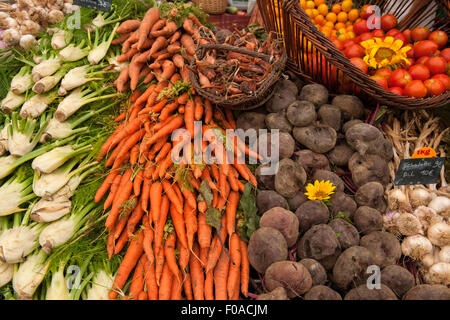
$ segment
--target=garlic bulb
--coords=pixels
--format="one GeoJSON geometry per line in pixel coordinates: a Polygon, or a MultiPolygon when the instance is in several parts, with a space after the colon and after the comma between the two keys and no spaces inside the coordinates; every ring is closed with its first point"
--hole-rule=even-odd
{"type": "Polygon", "coordinates": [[[437,284],[450,285],[450,263],[440,262],[439,262],[430,267],[429,272],[428,270],[429,276],[429,281],[434,284],[437,284]]]}
{"type": "Polygon", "coordinates": [[[429,239],[421,235],[413,235],[405,238],[401,246],[403,254],[410,257],[414,259],[420,259],[427,254],[431,254],[433,251],[433,246],[429,239]]]}
{"type": "Polygon", "coordinates": [[[443,222],[443,218],[439,215],[437,214],[435,210],[428,207],[422,206],[420,206],[416,208],[416,209],[413,213],[413,215],[417,217],[420,221],[425,231],[426,230],[427,230],[429,226],[439,222],[443,222]]]}
{"type": "Polygon", "coordinates": [[[410,236],[418,234],[423,235],[424,231],[422,225],[420,221],[417,217],[412,214],[408,213],[402,213],[399,217],[397,221],[398,228],[399,230],[403,235],[410,236]]]}
{"type": "Polygon", "coordinates": [[[22,48],[26,50],[30,50],[36,44],[36,40],[33,35],[29,34],[24,34],[20,39],[19,44],[22,48]]]}
{"type": "Polygon", "coordinates": [[[429,207],[433,209],[439,214],[445,217],[450,217],[450,198],[448,198],[443,196],[439,196],[435,198],[428,204],[428,208],[429,207]]]}
{"type": "Polygon", "coordinates": [[[428,228],[427,235],[428,238],[431,242],[433,244],[440,247],[443,247],[450,244],[450,225],[449,225],[445,222],[440,222],[435,224],[434,224],[428,228]]]}
{"type": "Polygon", "coordinates": [[[410,202],[413,207],[416,208],[420,206],[427,206],[427,205],[432,199],[432,194],[424,189],[418,188],[417,188],[410,191],[409,196],[410,202]]]}
{"type": "Polygon", "coordinates": [[[442,247],[439,253],[439,258],[440,262],[443,262],[450,263],[450,245],[449,245],[442,247]]]}
{"type": "Polygon", "coordinates": [[[400,189],[396,188],[398,189],[393,189],[388,192],[388,205],[389,209],[394,210],[406,211],[408,212],[412,209],[408,201],[407,195],[400,189]]]}

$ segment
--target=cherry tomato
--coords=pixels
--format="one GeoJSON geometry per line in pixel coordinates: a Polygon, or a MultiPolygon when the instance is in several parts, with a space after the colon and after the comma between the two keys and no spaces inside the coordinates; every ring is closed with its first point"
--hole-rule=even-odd
{"type": "Polygon", "coordinates": [[[371,33],[372,36],[374,37],[378,37],[380,38],[384,36],[384,31],[380,29],[375,29],[377,30],[373,30],[371,33]]]}
{"type": "Polygon", "coordinates": [[[446,90],[450,90],[450,77],[444,74],[437,74],[431,77],[433,78],[430,79],[435,79],[439,80],[443,83],[446,88],[446,90]]]}
{"type": "Polygon", "coordinates": [[[430,30],[426,27],[417,27],[412,30],[412,40],[416,42],[417,41],[419,41],[426,40],[430,34],[430,30]]]}
{"type": "Polygon", "coordinates": [[[373,7],[369,4],[365,4],[361,9],[360,14],[360,18],[364,19],[368,19],[371,15],[375,13],[375,11],[373,7]]]}
{"type": "Polygon", "coordinates": [[[403,31],[403,35],[405,36],[406,40],[407,43],[411,43],[412,41],[412,33],[410,29],[407,29],[403,31]]]}
{"type": "Polygon", "coordinates": [[[425,63],[425,64],[428,68],[430,71],[431,75],[439,74],[444,73],[447,71],[447,61],[443,58],[439,56],[433,56],[435,57],[430,57],[425,63]]]}
{"type": "Polygon", "coordinates": [[[374,75],[370,77],[371,79],[375,80],[375,82],[383,88],[387,90],[388,88],[388,83],[387,79],[379,75],[374,75]]]}
{"type": "Polygon", "coordinates": [[[358,43],[364,41],[371,39],[375,36],[373,36],[373,31],[372,33],[368,32],[365,32],[358,36],[358,41],[357,41],[358,43]]]}
{"type": "Polygon", "coordinates": [[[404,37],[403,33],[400,32],[394,35],[394,37],[395,40],[400,40],[404,43],[402,44],[406,44],[407,40],[405,36],[404,37]]]}
{"type": "Polygon", "coordinates": [[[422,80],[422,81],[426,80],[430,78],[430,71],[427,66],[426,66],[423,64],[418,64],[411,66],[408,70],[414,80],[422,80]]]}
{"type": "Polygon", "coordinates": [[[390,69],[386,68],[381,68],[376,71],[374,75],[378,75],[383,77],[387,79],[389,79],[392,73],[392,71],[390,69]]]}
{"type": "Polygon", "coordinates": [[[438,48],[438,45],[434,42],[430,40],[424,40],[418,42],[414,45],[414,49],[415,59],[419,58],[423,56],[429,56],[434,53],[435,53],[438,48]]]}
{"type": "Polygon", "coordinates": [[[416,60],[416,64],[425,64],[426,62],[429,58],[428,56],[424,56],[420,57],[420,58],[416,60]]]}
{"type": "Polygon", "coordinates": [[[386,89],[391,92],[399,95],[403,95],[403,89],[399,87],[393,87],[386,89]]]}
{"type": "Polygon", "coordinates": [[[399,33],[402,33],[397,29],[391,29],[393,30],[389,30],[386,34],[386,36],[390,36],[393,37],[399,33]]]}
{"type": "Polygon", "coordinates": [[[445,92],[446,90],[446,86],[438,79],[429,79],[425,81],[424,80],[424,84],[427,89],[429,97],[430,96],[439,95],[445,92]]]}
{"type": "Polygon", "coordinates": [[[396,27],[397,23],[397,19],[394,15],[390,14],[386,14],[381,17],[381,28],[385,31],[391,30],[392,29],[396,27]]]}
{"type": "Polygon", "coordinates": [[[405,95],[416,98],[423,98],[427,96],[427,89],[424,84],[421,80],[413,80],[405,86],[404,91],[405,95]]]}
{"type": "Polygon", "coordinates": [[[448,41],[448,37],[446,33],[444,31],[440,31],[438,30],[433,32],[429,35],[428,39],[436,43],[437,44],[439,49],[441,49],[445,47],[448,41]]]}
{"type": "Polygon", "coordinates": [[[343,43],[343,48],[344,50],[351,46],[355,44],[357,44],[357,42],[353,39],[347,39],[349,40],[345,40],[343,43]]]}
{"type": "Polygon", "coordinates": [[[356,35],[359,35],[366,32],[370,32],[370,30],[367,25],[367,20],[363,19],[353,25],[353,30],[356,35]]]}
{"type": "Polygon", "coordinates": [[[446,59],[447,62],[450,62],[450,48],[445,48],[447,49],[442,50],[439,55],[445,59],[446,59]]]}
{"type": "Polygon", "coordinates": [[[398,69],[393,71],[388,81],[390,87],[399,87],[403,88],[413,80],[411,74],[407,71],[404,69],[398,69]]]}
{"type": "Polygon", "coordinates": [[[363,47],[358,44],[353,44],[345,49],[344,52],[345,56],[350,59],[351,58],[359,57],[360,58],[364,57],[365,53],[365,51],[363,47]]]}
{"type": "Polygon", "coordinates": [[[350,62],[353,64],[364,73],[367,74],[368,70],[368,66],[364,61],[364,60],[358,57],[352,57],[354,58],[350,58],[350,62]]]}
{"type": "Polygon", "coordinates": [[[335,45],[338,50],[342,51],[344,49],[343,44],[344,43],[335,37],[334,37],[330,38],[330,39],[334,45],[335,45]]]}

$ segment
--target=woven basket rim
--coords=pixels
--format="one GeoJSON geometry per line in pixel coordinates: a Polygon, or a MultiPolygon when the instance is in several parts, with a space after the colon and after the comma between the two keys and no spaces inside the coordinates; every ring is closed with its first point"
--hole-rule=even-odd
{"type": "MultiPolygon", "coordinates": [[[[335,67],[340,70],[357,85],[361,83],[369,84],[371,88],[360,87],[361,90],[370,95],[373,96],[387,104],[404,109],[422,109],[440,107],[450,102],[450,91],[447,91],[441,95],[417,99],[412,97],[402,96],[393,93],[386,90],[380,86],[372,79],[353,64],[350,61],[332,42],[329,38],[319,31],[301,6],[299,6],[297,0],[286,0],[281,3],[282,8],[292,15],[293,21],[296,25],[304,31],[303,25],[309,28],[308,32],[304,32],[304,36],[310,40],[318,51],[323,55],[325,59],[335,67]],[[302,26],[299,25],[298,21],[302,21],[302,26]],[[316,42],[321,44],[317,46],[316,42]]],[[[435,0],[446,9],[450,13],[450,4],[445,4],[440,0],[435,0]]],[[[289,65],[292,67],[292,63],[289,65]]],[[[300,73],[302,73],[299,67],[300,73]]]]}
{"type": "MultiPolygon", "coordinates": [[[[217,105],[227,108],[237,110],[249,110],[257,108],[268,100],[274,93],[273,87],[279,79],[285,67],[287,59],[287,55],[282,45],[281,48],[281,56],[274,64],[270,72],[264,80],[263,82],[252,95],[228,99],[225,97],[216,95],[205,89],[200,86],[198,76],[193,70],[197,69],[195,56],[192,58],[189,69],[190,78],[195,90],[199,95],[217,105]]],[[[203,52],[208,49],[228,50],[247,54],[264,59],[270,59],[270,56],[265,54],[254,52],[241,48],[223,44],[203,44],[198,47],[196,51],[196,56],[202,57],[203,52]]]]}

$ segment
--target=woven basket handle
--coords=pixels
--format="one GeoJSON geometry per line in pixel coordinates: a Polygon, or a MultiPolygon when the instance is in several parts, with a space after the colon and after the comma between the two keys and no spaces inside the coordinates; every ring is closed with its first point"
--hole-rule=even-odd
{"type": "Polygon", "coordinates": [[[268,62],[271,62],[272,57],[266,54],[256,52],[241,48],[228,45],[220,44],[202,44],[197,48],[196,53],[197,56],[201,56],[202,51],[205,49],[215,49],[232,51],[240,53],[251,56],[253,57],[262,59],[268,62]]]}

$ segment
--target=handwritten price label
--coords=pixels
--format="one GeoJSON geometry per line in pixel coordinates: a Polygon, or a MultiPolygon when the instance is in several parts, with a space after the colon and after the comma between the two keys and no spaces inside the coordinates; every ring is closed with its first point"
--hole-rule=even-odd
{"type": "Polygon", "coordinates": [[[432,148],[428,147],[425,147],[418,150],[413,154],[411,158],[413,159],[420,158],[433,158],[437,157],[437,155],[436,151],[432,148]]]}
{"type": "Polygon", "coordinates": [[[111,0],[73,0],[73,4],[76,5],[101,11],[108,12],[111,10],[111,0]]]}
{"type": "Polygon", "coordinates": [[[399,167],[394,181],[394,185],[410,185],[429,184],[433,184],[437,182],[439,178],[441,170],[445,160],[445,158],[441,157],[419,157],[421,158],[409,159],[402,159],[399,165],[399,167]]]}

